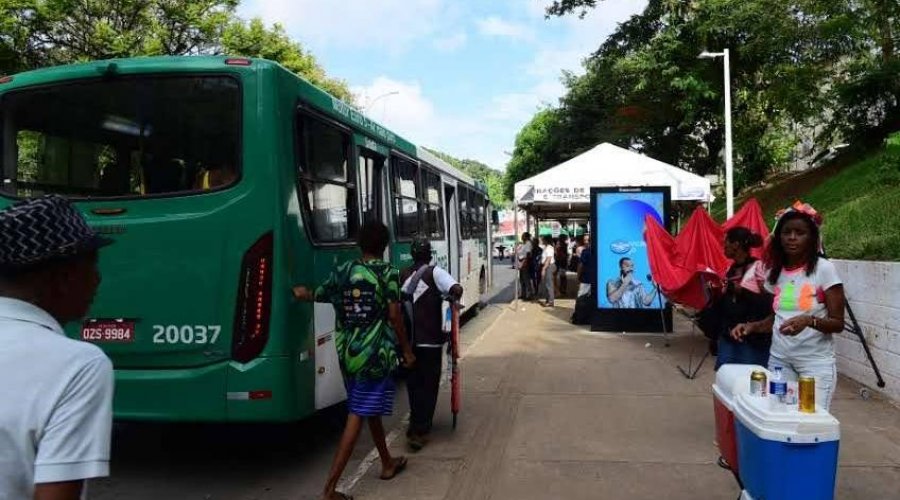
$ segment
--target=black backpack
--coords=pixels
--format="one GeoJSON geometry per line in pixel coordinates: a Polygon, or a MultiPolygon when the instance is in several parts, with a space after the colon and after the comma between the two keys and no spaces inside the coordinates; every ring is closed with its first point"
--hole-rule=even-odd
{"type": "Polygon", "coordinates": [[[420,282],[427,272],[432,271],[433,273],[434,266],[428,265],[422,265],[410,278],[408,287],[405,286],[401,288],[401,302],[405,324],[407,329],[407,334],[410,344],[415,346],[414,298],[414,294],[420,282]]]}

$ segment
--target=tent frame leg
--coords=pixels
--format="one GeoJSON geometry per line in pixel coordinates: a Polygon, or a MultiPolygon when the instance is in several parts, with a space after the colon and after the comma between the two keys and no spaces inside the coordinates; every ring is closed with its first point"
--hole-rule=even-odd
{"type": "Polygon", "coordinates": [[[665,310],[663,306],[661,291],[658,283],[654,282],[654,284],[656,291],[657,300],[659,305],[661,324],[663,334],[664,342],[665,347],[670,347],[670,336],[665,319],[665,310]]]}
{"type": "MultiPolygon", "coordinates": [[[[700,360],[696,367],[693,366],[694,355],[696,346],[692,346],[689,355],[689,361],[687,369],[683,368],[681,365],[677,365],[677,367],[684,377],[690,380],[694,380],[708,357],[711,354],[708,348],[700,360]]],[[[696,324],[692,319],[692,339],[695,335],[696,331],[696,324]]]]}

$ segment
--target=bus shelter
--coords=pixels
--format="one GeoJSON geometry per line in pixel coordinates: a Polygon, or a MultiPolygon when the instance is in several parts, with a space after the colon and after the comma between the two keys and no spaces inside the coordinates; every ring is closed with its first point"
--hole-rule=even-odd
{"type": "Polygon", "coordinates": [[[514,187],[514,204],[526,214],[528,228],[537,227],[542,220],[559,220],[564,226],[575,220],[586,225],[591,222],[591,188],[668,188],[670,205],[692,208],[699,204],[707,204],[713,201],[710,180],[674,166],[635,152],[607,143],[602,143],[582,154],[532,177],[516,183],[514,187]]]}
{"type": "Polygon", "coordinates": [[[710,203],[713,199],[710,180],[674,166],[632,151],[607,143],[602,143],[580,155],[532,177],[516,183],[514,189],[515,204],[533,218],[564,220],[590,218],[590,191],[592,187],[616,187],[635,186],[670,187],[672,203],[710,203]]]}

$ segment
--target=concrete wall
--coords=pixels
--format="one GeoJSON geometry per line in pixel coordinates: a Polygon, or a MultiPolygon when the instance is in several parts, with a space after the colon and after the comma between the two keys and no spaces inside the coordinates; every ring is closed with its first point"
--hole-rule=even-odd
{"type": "MultiPolygon", "coordinates": [[[[845,291],[875,360],[887,385],[881,392],[895,401],[900,402],[900,263],[834,260],[838,271],[845,284],[845,291]]],[[[859,340],[855,334],[844,332],[835,338],[838,371],[872,388],[877,389],[874,373],[859,340]]]]}

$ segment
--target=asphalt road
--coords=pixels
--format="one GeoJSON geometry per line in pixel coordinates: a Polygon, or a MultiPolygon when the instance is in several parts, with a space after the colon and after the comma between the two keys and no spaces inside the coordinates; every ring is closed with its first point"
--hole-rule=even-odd
{"type": "MultiPolygon", "coordinates": [[[[91,482],[87,490],[91,500],[127,499],[132,500],[187,499],[216,500],[285,499],[318,499],[343,427],[346,410],[339,405],[298,423],[281,425],[157,424],[120,423],[114,426],[111,477],[91,482]]],[[[495,280],[485,308],[465,322],[462,331],[463,342],[470,342],[491,325],[504,305],[512,300],[514,272],[506,260],[494,266],[495,280]]],[[[366,472],[370,460],[366,460],[374,446],[365,432],[344,475],[349,477],[366,472]]],[[[408,410],[405,390],[400,388],[393,417],[385,420],[386,430],[399,434],[408,410]]]]}

